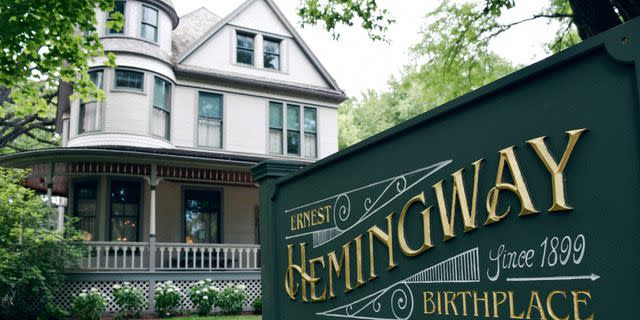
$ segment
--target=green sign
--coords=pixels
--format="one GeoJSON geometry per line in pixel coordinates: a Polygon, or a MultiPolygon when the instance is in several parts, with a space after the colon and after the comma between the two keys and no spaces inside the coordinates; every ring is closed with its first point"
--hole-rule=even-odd
{"type": "Polygon", "coordinates": [[[640,296],[640,76],[640,20],[635,20],[504,78],[288,176],[296,164],[268,161],[253,169],[261,184],[264,320],[323,319],[633,319],[640,296]]]}

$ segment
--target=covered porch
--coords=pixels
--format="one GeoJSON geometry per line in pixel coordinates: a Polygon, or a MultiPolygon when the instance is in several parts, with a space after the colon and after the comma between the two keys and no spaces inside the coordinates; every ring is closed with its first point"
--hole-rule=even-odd
{"type": "Polygon", "coordinates": [[[194,282],[208,278],[218,282],[221,287],[236,284],[246,285],[250,298],[244,305],[248,308],[253,299],[260,295],[260,262],[258,188],[248,169],[264,159],[259,158],[178,150],[96,147],[48,149],[14,154],[0,158],[0,165],[32,169],[32,173],[27,182],[30,187],[45,194],[50,206],[58,208],[57,225],[62,230],[67,219],[74,218],[85,239],[86,253],[79,265],[69,265],[66,271],[69,280],[61,290],[65,292],[61,297],[63,305],[69,304],[72,295],[91,286],[105,289],[110,296],[111,286],[128,280],[147,292],[151,302],[156,283],[169,280],[179,283],[187,289],[194,282]]]}

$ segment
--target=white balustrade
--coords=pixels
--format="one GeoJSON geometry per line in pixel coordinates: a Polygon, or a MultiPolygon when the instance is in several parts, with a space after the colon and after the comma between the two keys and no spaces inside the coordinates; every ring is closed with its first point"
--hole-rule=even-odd
{"type": "Polygon", "coordinates": [[[257,270],[261,267],[258,260],[260,245],[233,244],[196,244],[174,243],[157,243],[156,246],[158,260],[156,262],[156,270],[173,271],[180,271],[184,270],[195,271],[234,270],[257,270]]]}
{"type": "MultiPolygon", "coordinates": [[[[259,258],[260,254],[260,246],[251,244],[197,244],[175,243],[155,243],[155,270],[162,271],[213,271],[236,270],[260,270],[259,258]]],[[[148,242],[85,242],[87,252],[79,269],[86,271],[149,271],[150,264],[149,257],[150,248],[148,242]]]]}

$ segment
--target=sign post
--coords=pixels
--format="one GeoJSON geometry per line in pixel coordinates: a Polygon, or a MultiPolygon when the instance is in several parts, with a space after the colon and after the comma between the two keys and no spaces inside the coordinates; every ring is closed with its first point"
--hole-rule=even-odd
{"type": "Polygon", "coordinates": [[[636,19],[406,122],[288,176],[273,174],[295,166],[270,162],[253,168],[261,186],[261,206],[267,218],[262,220],[264,320],[323,319],[600,319],[633,318],[640,295],[639,251],[640,229],[640,20],[636,19]]]}

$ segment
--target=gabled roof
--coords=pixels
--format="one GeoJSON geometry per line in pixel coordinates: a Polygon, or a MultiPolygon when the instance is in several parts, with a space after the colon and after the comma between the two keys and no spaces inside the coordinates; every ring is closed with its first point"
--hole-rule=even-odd
{"type": "Polygon", "coordinates": [[[180,23],[172,32],[172,47],[173,57],[178,57],[188,49],[209,30],[222,19],[217,15],[205,8],[202,7],[180,17],[180,23]]]}
{"type": "Polygon", "coordinates": [[[190,47],[177,56],[176,63],[179,64],[183,62],[193,53],[218,32],[233,19],[250,6],[257,1],[264,1],[274,12],[280,21],[291,34],[294,40],[321,75],[323,78],[330,86],[334,90],[342,93],[342,91],[335,80],[331,76],[318,59],[313,53],[293,26],[285,17],[273,0],[247,0],[226,17],[215,24],[190,47]]]}

